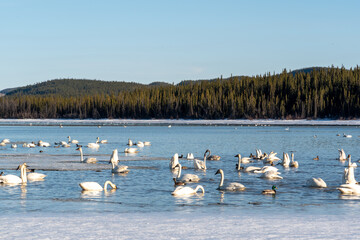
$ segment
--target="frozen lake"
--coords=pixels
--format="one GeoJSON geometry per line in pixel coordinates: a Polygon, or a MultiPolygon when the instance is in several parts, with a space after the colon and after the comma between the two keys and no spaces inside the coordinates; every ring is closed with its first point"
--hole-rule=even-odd
{"type": "MultiPolygon", "coordinates": [[[[108,221],[119,229],[127,227],[120,231],[113,231],[125,238],[144,238],[136,229],[140,227],[149,234],[147,238],[176,239],[187,238],[208,239],[212,237],[232,239],[235,234],[247,233],[250,238],[255,238],[258,231],[268,235],[258,235],[259,238],[287,238],[300,236],[306,232],[316,238],[327,236],[334,238],[340,238],[339,232],[341,228],[330,228],[328,224],[344,224],[341,229],[347,229],[348,238],[358,231],[358,220],[345,226],[344,219],[351,220],[360,213],[359,196],[341,196],[336,188],[342,183],[342,176],[347,163],[338,161],[338,149],[343,148],[347,154],[351,154],[353,162],[360,160],[360,130],[354,122],[345,125],[335,121],[326,125],[300,124],[293,125],[274,123],[270,126],[261,122],[254,124],[232,123],[228,125],[226,121],[205,123],[208,125],[167,122],[151,124],[122,122],[115,124],[104,124],[104,122],[68,121],[28,122],[14,121],[12,122],[0,122],[0,140],[6,138],[19,146],[13,150],[9,144],[0,148],[0,169],[6,174],[21,175],[16,169],[19,164],[26,162],[29,167],[47,175],[46,180],[38,182],[29,182],[25,185],[0,185],[0,207],[2,218],[6,223],[3,228],[20,225],[23,217],[27,219],[27,231],[32,231],[37,222],[42,222],[48,232],[57,231],[50,226],[59,226],[75,225],[78,221],[83,230],[93,231],[97,239],[107,229],[104,222],[108,221]],[[169,162],[174,153],[184,154],[192,153],[200,160],[207,148],[213,153],[221,156],[221,161],[207,161],[207,172],[194,170],[193,161],[180,158],[180,163],[189,168],[182,170],[182,174],[190,173],[197,174],[201,179],[199,183],[205,188],[205,194],[188,197],[175,197],[170,194],[174,189],[172,180],[173,174],[169,169],[169,162]],[[259,174],[239,172],[234,168],[238,160],[233,156],[239,153],[244,156],[254,153],[256,148],[268,153],[274,150],[281,159],[283,152],[294,153],[295,160],[299,162],[299,168],[285,168],[277,165],[283,179],[279,180],[260,179],[259,174]],[[109,179],[119,187],[116,191],[93,193],[82,192],[78,184],[85,181],[95,181],[102,184],[109,179]],[[67,141],[67,135],[78,140],[83,145],[84,155],[98,158],[98,163],[90,164],[80,163],[80,157],[74,143],[68,148],[55,148],[54,142],[67,141]],[[221,168],[225,172],[225,181],[240,182],[246,186],[246,190],[239,192],[224,192],[217,189],[221,177],[214,173],[221,168]],[[120,163],[128,166],[131,171],[127,174],[112,174],[109,160],[113,149],[118,149],[120,163]],[[150,141],[152,145],[139,148],[139,153],[130,155],[124,153],[129,138],[135,141],[150,141]],[[322,177],[329,187],[323,189],[306,188],[306,180],[311,177],[322,177]],[[49,142],[51,147],[24,148],[21,144],[40,140],[49,142]],[[87,143],[96,141],[97,137],[108,140],[108,144],[102,144],[98,150],[86,148],[87,143]],[[261,195],[262,190],[270,188],[273,184],[279,188],[276,197],[261,195]],[[183,234],[178,235],[172,230],[165,231],[166,227],[178,227],[183,234]],[[316,233],[315,223],[327,233],[316,233]],[[342,137],[343,133],[351,134],[352,138],[342,137]],[[301,229],[291,229],[290,222],[301,229]],[[93,215],[97,217],[89,220],[85,215],[93,215]],[[222,227],[216,231],[210,229],[217,226],[222,227]],[[269,229],[262,228],[267,221],[269,229]],[[276,228],[288,226],[288,230],[276,228]],[[319,155],[320,161],[312,160],[319,155]],[[91,223],[99,228],[93,229],[91,223]],[[200,227],[190,231],[195,226],[200,227]]],[[[264,162],[256,160],[243,166],[264,166],[264,162]]],[[[74,236],[83,236],[81,232],[74,229],[74,236]]],[[[197,183],[191,183],[187,186],[195,187],[197,183]]],[[[358,178],[358,169],[354,176],[358,178]]]]}

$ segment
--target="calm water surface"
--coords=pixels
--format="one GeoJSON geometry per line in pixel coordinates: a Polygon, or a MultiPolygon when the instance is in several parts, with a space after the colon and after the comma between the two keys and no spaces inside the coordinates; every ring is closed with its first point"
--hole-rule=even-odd
{"type": "MultiPolygon", "coordinates": [[[[36,212],[50,213],[115,212],[192,212],[197,211],[215,213],[219,212],[270,213],[282,211],[293,212],[307,212],[311,214],[360,214],[360,196],[341,196],[336,188],[341,184],[345,164],[336,160],[339,148],[343,148],[347,154],[351,154],[353,162],[360,160],[360,128],[353,126],[290,126],[288,130],[283,126],[173,126],[169,128],[165,126],[101,126],[65,126],[61,128],[57,126],[0,126],[0,139],[7,138],[18,144],[18,149],[13,149],[8,145],[0,148],[0,169],[7,174],[21,175],[15,168],[25,161],[30,167],[47,174],[46,180],[41,182],[29,182],[25,185],[9,186],[0,184],[0,212],[5,213],[36,212]],[[200,183],[205,189],[205,195],[196,195],[189,197],[174,197],[170,194],[174,189],[172,178],[173,174],[169,169],[169,161],[174,153],[186,155],[189,151],[201,160],[206,149],[222,157],[220,161],[207,161],[207,172],[195,171],[191,160],[180,159],[181,165],[189,167],[181,173],[195,173],[201,177],[200,183]],[[237,159],[233,156],[239,153],[246,157],[255,152],[256,147],[265,152],[275,151],[281,159],[283,152],[294,152],[295,158],[300,164],[298,169],[278,167],[284,180],[268,180],[260,178],[258,174],[239,173],[234,169],[237,159]],[[97,150],[83,148],[85,155],[97,157],[98,164],[85,164],[79,162],[79,154],[74,144],[69,148],[54,148],[54,142],[66,141],[69,135],[84,145],[90,142],[95,142],[97,137],[108,140],[108,144],[104,144],[97,150]],[[96,181],[102,185],[106,180],[112,180],[118,187],[117,191],[95,193],[82,193],[79,183],[86,181],[96,181]],[[246,185],[246,190],[242,192],[223,192],[216,190],[220,180],[220,175],[214,175],[218,168],[224,169],[225,181],[235,181],[246,185]],[[121,164],[129,165],[130,173],[123,175],[112,174],[109,162],[111,151],[118,148],[121,164]],[[123,153],[129,138],[135,141],[150,141],[152,145],[141,148],[139,153],[131,155],[123,153]],[[328,185],[328,189],[313,189],[305,186],[306,180],[311,177],[322,177],[328,185]],[[36,142],[41,139],[52,144],[50,148],[24,148],[20,145],[24,142],[36,142]],[[261,190],[271,188],[272,184],[278,186],[278,193],[275,197],[262,195],[261,190]],[[352,138],[341,137],[343,133],[352,134],[352,138]],[[321,157],[319,161],[311,160],[318,155],[321,157]]],[[[245,166],[263,166],[262,161],[256,161],[245,166]]],[[[187,185],[194,187],[198,184],[194,183],[187,185]]],[[[354,174],[358,178],[358,169],[354,174]]]]}

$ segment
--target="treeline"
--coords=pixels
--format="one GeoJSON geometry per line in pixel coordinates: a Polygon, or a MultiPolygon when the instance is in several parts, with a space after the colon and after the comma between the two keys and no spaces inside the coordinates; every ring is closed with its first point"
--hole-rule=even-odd
{"type": "Polygon", "coordinates": [[[353,69],[337,68],[315,69],[309,73],[302,72],[290,73],[285,70],[280,74],[268,74],[251,77],[232,77],[226,80],[220,79],[213,81],[190,82],[185,84],[139,88],[132,90],[115,93],[78,96],[74,97],[66,97],[54,94],[43,96],[21,95],[7,96],[0,98],[0,118],[77,118],[81,119],[90,118],[124,118],[139,119],[160,118],[174,119],[178,118],[191,119],[241,119],[272,118],[277,119],[330,118],[341,119],[358,118],[360,114],[360,70],[358,66],[353,69]]]}

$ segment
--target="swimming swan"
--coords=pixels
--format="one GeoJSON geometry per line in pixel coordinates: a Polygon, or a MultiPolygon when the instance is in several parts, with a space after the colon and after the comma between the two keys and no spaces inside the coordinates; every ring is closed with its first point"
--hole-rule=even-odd
{"type": "Polygon", "coordinates": [[[299,165],[298,161],[294,161],[294,153],[291,153],[291,160],[290,167],[298,168],[299,166],[299,165]]]}
{"type": "Polygon", "coordinates": [[[352,163],[351,160],[351,156],[349,153],[347,160],[348,158],[348,167],[357,167],[357,164],[356,163],[352,163]]]}
{"type": "Polygon", "coordinates": [[[274,171],[267,171],[263,173],[260,177],[260,178],[271,179],[283,179],[283,177],[279,176],[280,172],[274,171]]]}
{"type": "Polygon", "coordinates": [[[210,155],[210,151],[206,150],[204,154],[204,157],[203,161],[196,159],[192,160],[194,161],[194,168],[197,170],[205,170],[207,169],[206,164],[206,160],[209,155],[210,155]],[[208,155],[206,154],[209,153],[208,155]]]}
{"type": "Polygon", "coordinates": [[[339,150],[339,160],[341,161],[345,161],[347,158],[345,153],[343,149],[339,149],[338,152],[339,150]]]}
{"type": "Polygon", "coordinates": [[[175,169],[176,167],[179,163],[179,157],[178,153],[175,153],[171,159],[169,165],[170,169],[175,169]]]}
{"type": "Polygon", "coordinates": [[[193,153],[187,153],[187,160],[193,160],[194,158],[194,157],[193,153]]]}
{"type": "Polygon", "coordinates": [[[354,171],[354,167],[350,166],[350,167],[344,169],[343,179],[343,183],[348,184],[356,184],[357,182],[355,178],[354,171]]]}
{"type": "Polygon", "coordinates": [[[171,194],[175,196],[184,196],[196,194],[199,189],[201,190],[204,195],[205,191],[204,188],[200,185],[199,185],[194,189],[190,187],[186,187],[182,186],[177,187],[171,194]]]}
{"type": "Polygon", "coordinates": [[[68,138],[68,143],[78,144],[80,142],[77,140],[71,140],[71,137],[70,136],[66,137],[68,138]]]}
{"type": "Polygon", "coordinates": [[[308,187],[319,188],[326,188],[327,186],[326,182],[323,179],[319,178],[311,178],[307,180],[306,184],[308,187]]]}
{"type": "Polygon", "coordinates": [[[101,146],[97,143],[99,143],[98,139],[99,140],[98,136],[97,139],[96,143],[88,143],[87,146],[89,148],[93,148],[97,149],[101,146]]]}
{"type": "Polygon", "coordinates": [[[17,170],[20,169],[20,177],[19,177],[15,175],[9,174],[4,176],[0,176],[0,183],[9,184],[17,184],[26,183],[27,181],[26,169],[24,165],[22,164],[20,165],[19,165],[17,170]]]}
{"type": "Polygon", "coordinates": [[[221,157],[217,155],[211,155],[211,151],[209,149],[205,150],[209,152],[209,153],[206,160],[215,161],[221,160],[220,159],[221,157]]]}
{"type": "Polygon", "coordinates": [[[107,191],[107,186],[110,185],[113,189],[117,189],[116,185],[114,184],[110,181],[106,181],[104,185],[104,187],[102,187],[99,183],[95,182],[83,182],[78,185],[85,191],[107,191]]]}
{"type": "MultiPolygon", "coordinates": [[[[199,182],[200,180],[200,179],[197,175],[193,174],[185,174],[181,179],[182,182],[199,182]]],[[[181,166],[180,162],[179,164],[177,164],[176,168],[178,168],[178,171],[177,178],[180,179],[182,166],[181,166]]]]}
{"type": "Polygon", "coordinates": [[[290,164],[290,158],[288,154],[289,153],[283,153],[283,160],[281,164],[284,166],[282,167],[288,168],[290,164]]]}
{"type": "Polygon", "coordinates": [[[112,165],[112,173],[128,173],[130,171],[126,165],[118,165],[119,160],[118,157],[118,151],[116,148],[115,151],[114,149],[110,158],[110,162],[112,165]]]}
{"type": "Polygon", "coordinates": [[[124,152],[127,153],[132,153],[130,154],[138,153],[139,152],[137,148],[125,148],[124,152]]]}
{"type": "Polygon", "coordinates": [[[83,158],[83,152],[82,147],[78,147],[76,150],[80,152],[80,162],[85,163],[96,163],[97,161],[97,159],[93,157],[88,158],[84,159],[83,158]]]}
{"type": "Polygon", "coordinates": [[[218,188],[217,188],[218,190],[235,191],[240,191],[245,190],[245,186],[242,184],[235,182],[228,183],[228,184],[224,186],[224,174],[222,169],[218,169],[216,173],[214,174],[220,174],[221,176],[220,182],[218,188]]]}
{"type": "Polygon", "coordinates": [[[337,188],[341,193],[341,194],[354,195],[352,194],[359,195],[360,193],[360,186],[357,184],[351,183],[353,184],[343,184],[339,186],[341,187],[337,188]]]}
{"type": "MultiPolygon", "coordinates": [[[[46,176],[46,175],[41,173],[33,172],[35,170],[33,169],[29,171],[33,171],[29,173],[28,173],[26,177],[27,177],[27,180],[32,181],[43,181],[46,176]]],[[[28,164],[24,163],[21,165],[19,166],[23,166],[25,173],[25,175],[28,170],[27,169],[27,165],[28,164]]]]}

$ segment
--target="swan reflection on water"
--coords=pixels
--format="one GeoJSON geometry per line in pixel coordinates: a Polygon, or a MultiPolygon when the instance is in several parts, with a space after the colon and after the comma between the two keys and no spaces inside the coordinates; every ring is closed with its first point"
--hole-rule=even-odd
{"type": "Polygon", "coordinates": [[[84,198],[92,198],[96,197],[99,198],[104,194],[105,196],[109,196],[113,195],[116,191],[116,189],[110,189],[112,190],[102,191],[87,191],[85,190],[81,191],[81,197],[84,198]]]}

